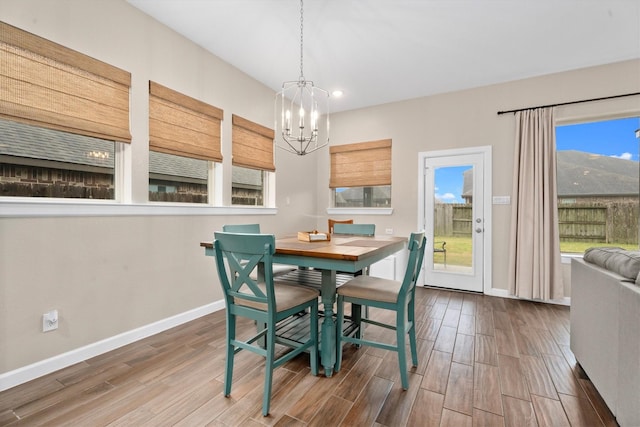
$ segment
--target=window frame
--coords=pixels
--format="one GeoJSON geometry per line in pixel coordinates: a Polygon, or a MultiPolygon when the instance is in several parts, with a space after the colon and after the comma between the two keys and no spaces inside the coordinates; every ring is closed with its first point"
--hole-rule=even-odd
{"type": "MultiPolygon", "coordinates": [[[[133,201],[134,180],[133,167],[133,150],[130,143],[132,139],[129,118],[132,111],[126,110],[126,133],[120,130],[117,137],[107,137],[99,131],[88,129],[89,136],[115,141],[114,174],[114,198],[106,200],[66,198],[50,198],[16,197],[12,196],[0,197],[0,218],[57,217],[115,216],[194,215],[198,216],[225,215],[275,215],[278,209],[265,207],[250,207],[224,206],[223,193],[223,164],[216,162],[210,162],[208,175],[209,201],[208,205],[196,204],[169,204],[160,202],[154,203],[137,203],[133,201]]],[[[125,108],[129,109],[131,101],[131,74],[101,61],[0,21],[0,32],[3,37],[4,48],[12,50],[34,50],[35,54],[47,57],[47,48],[54,63],[63,61],[69,69],[75,66],[89,67],[88,73],[93,73],[105,80],[111,79],[126,86],[126,97],[125,108]]],[[[270,206],[275,206],[274,174],[268,173],[266,179],[266,198],[270,206]]],[[[4,118],[43,127],[38,117],[29,117],[22,119],[4,114],[4,118]]],[[[64,130],[55,119],[50,125],[53,129],[64,130]]],[[[148,189],[148,174],[144,185],[148,189]]]]}
{"type": "MultiPolygon", "coordinates": [[[[557,142],[557,128],[565,126],[586,125],[593,123],[604,122],[627,119],[639,119],[639,129],[640,127],[640,111],[636,112],[621,114],[613,114],[591,115],[591,116],[579,119],[575,118],[568,120],[564,120],[556,118],[554,125],[554,137],[556,140],[556,168],[557,166],[557,155],[558,151],[557,142]]],[[[577,252],[561,252],[561,259],[563,264],[569,264],[573,258],[581,259],[584,254],[577,252]]],[[[568,205],[581,206],[580,204],[566,204],[562,203],[558,193],[557,198],[557,204],[558,208],[568,205]]],[[[633,195],[638,198],[639,207],[640,205],[640,193],[633,195]]],[[[640,190],[640,173],[638,178],[639,192],[640,190]]],[[[638,219],[638,227],[640,230],[640,219],[638,219]]],[[[636,147],[638,150],[638,155],[640,155],[640,148],[636,147]]],[[[594,245],[598,245],[598,242],[594,242],[594,245]]],[[[611,243],[612,247],[617,243],[611,243]]],[[[557,185],[561,184],[558,180],[557,185]]],[[[638,244],[640,247],[640,240],[638,244]]]]}
{"type": "Polygon", "coordinates": [[[37,205],[56,203],[94,203],[98,204],[118,202],[122,199],[121,176],[123,163],[120,159],[123,145],[130,145],[131,140],[130,123],[130,107],[131,73],[44,38],[0,21],[0,47],[8,65],[2,72],[3,78],[13,82],[4,93],[0,94],[0,104],[4,107],[0,115],[2,119],[35,127],[101,139],[114,143],[114,164],[113,175],[114,199],[95,199],[0,196],[2,214],[7,210],[4,205],[9,202],[11,207],[28,202],[37,205]],[[63,114],[55,107],[63,99],[66,107],[63,114]],[[16,90],[20,90],[20,96],[15,95],[16,90]]]}
{"type": "MultiPolygon", "coordinates": [[[[249,120],[238,115],[232,114],[232,166],[236,166],[261,170],[263,174],[263,208],[275,207],[276,203],[275,190],[276,177],[275,156],[273,140],[276,132],[272,129],[249,120]],[[244,154],[257,149],[263,155],[251,157],[244,154]]],[[[232,207],[238,207],[243,205],[232,205],[232,191],[233,183],[230,178],[230,187],[229,202],[232,207]]]]}
{"type": "Polygon", "coordinates": [[[392,190],[392,139],[379,140],[331,146],[329,150],[330,157],[329,202],[330,206],[327,209],[327,215],[339,215],[343,214],[352,215],[391,215],[393,212],[393,198],[391,198],[389,207],[335,207],[335,192],[336,188],[354,188],[384,186],[388,185],[392,190]],[[341,170],[334,170],[338,156],[350,158],[355,158],[364,153],[367,153],[372,156],[374,161],[381,161],[388,162],[388,172],[386,167],[381,168],[371,167],[365,164],[364,165],[357,161],[358,169],[366,171],[360,175],[367,175],[369,170],[373,170],[384,173],[385,176],[371,180],[370,176],[363,181],[361,177],[354,177],[355,180],[348,178],[345,183],[345,177],[339,175],[341,170]],[[352,183],[359,185],[341,185],[339,184],[352,183]]]}
{"type": "Polygon", "coordinates": [[[259,169],[248,168],[243,166],[235,165],[231,165],[232,170],[231,173],[232,177],[231,182],[231,206],[265,206],[267,202],[266,195],[266,186],[267,172],[263,170],[259,169]],[[261,182],[260,189],[262,201],[262,205],[251,205],[235,204],[233,203],[234,195],[234,184],[244,184],[242,183],[234,182],[233,176],[235,168],[239,168],[244,169],[250,171],[255,171],[260,174],[261,182]]]}
{"type": "MultiPolygon", "coordinates": [[[[575,104],[569,104],[556,107],[554,128],[558,126],[576,124],[597,121],[601,121],[640,116],[640,95],[634,95],[625,97],[575,104]]],[[[561,253],[561,259],[563,264],[570,264],[573,258],[582,259],[582,254],[561,253]]]]}
{"type": "MultiPolygon", "coordinates": [[[[197,160],[207,162],[206,194],[207,198],[206,203],[192,202],[152,201],[148,199],[148,203],[169,205],[180,203],[201,206],[211,205],[215,203],[215,185],[211,185],[211,166],[222,162],[222,122],[224,118],[224,111],[220,108],[194,98],[150,80],[149,85],[149,149],[147,155],[150,170],[151,152],[197,160]]],[[[150,188],[152,177],[149,169],[147,178],[148,196],[151,192],[150,188]]]]}
{"type": "MultiPolygon", "coordinates": [[[[0,155],[0,163],[9,168],[33,168],[32,172],[37,172],[37,176],[26,177],[16,172],[18,186],[36,179],[37,193],[30,192],[28,196],[2,195],[1,199],[9,200],[19,197],[34,200],[98,200],[115,201],[118,196],[116,186],[119,165],[117,161],[118,147],[125,144],[118,142],[39,125],[35,123],[10,120],[0,117],[0,130],[9,136],[4,140],[10,145],[0,155]],[[41,191],[54,192],[65,187],[74,192],[79,188],[90,191],[91,195],[80,197],[70,195],[66,197],[37,194],[41,191]],[[77,180],[61,178],[60,175],[65,175],[69,178],[79,173],[83,178],[84,185],[79,185],[77,180]],[[105,160],[90,160],[98,153],[106,153],[105,160]],[[45,173],[51,176],[51,180],[40,180],[45,173]],[[112,194],[112,197],[103,197],[108,195],[105,190],[112,194]],[[95,186],[96,179],[101,183],[95,186]],[[109,176],[105,182],[104,176],[109,176]]],[[[3,184],[13,182],[11,178],[6,181],[2,179],[3,184]]]]}

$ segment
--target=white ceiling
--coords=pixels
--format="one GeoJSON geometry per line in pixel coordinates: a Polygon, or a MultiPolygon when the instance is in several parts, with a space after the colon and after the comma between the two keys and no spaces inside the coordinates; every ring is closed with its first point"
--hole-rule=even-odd
{"type": "MultiPolygon", "coordinates": [[[[335,112],[486,85],[636,58],[640,58],[640,0],[307,0],[304,4],[304,77],[325,90],[344,90],[343,98],[331,97],[331,111],[335,112]]],[[[298,80],[300,73],[300,2],[296,0],[127,0],[134,6],[276,91],[281,89],[283,81],[298,80]]]]}

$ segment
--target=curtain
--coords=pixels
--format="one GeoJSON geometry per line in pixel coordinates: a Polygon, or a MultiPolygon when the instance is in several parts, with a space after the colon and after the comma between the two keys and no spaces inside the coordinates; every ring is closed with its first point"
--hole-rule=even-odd
{"type": "Polygon", "coordinates": [[[512,200],[511,232],[509,268],[509,293],[521,298],[548,300],[563,297],[563,289],[557,211],[556,158],[554,119],[553,108],[542,108],[516,112],[516,132],[512,200]]]}
{"type": "Polygon", "coordinates": [[[173,155],[217,162],[222,162],[221,144],[221,122],[223,118],[223,110],[163,86],[150,80],[149,85],[149,150],[173,155]]]}
{"type": "Polygon", "coordinates": [[[340,145],[330,147],[330,188],[376,186],[391,185],[391,169],[392,139],[373,141],[340,145]]]}
{"type": "Polygon", "coordinates": [[[41,127],[110,140],[130,143],[129,112],[131,77],[130,73],[78,52],[0,21],[0,117],[41,127]]]}
{"type": "Polygon", "coordinates": [[[273,129],[268,128],[243,118],[234,114],[232,117],[232,165],[259,170],[275,172],[274,152],[273,154],[275,133],[273,129]]]}

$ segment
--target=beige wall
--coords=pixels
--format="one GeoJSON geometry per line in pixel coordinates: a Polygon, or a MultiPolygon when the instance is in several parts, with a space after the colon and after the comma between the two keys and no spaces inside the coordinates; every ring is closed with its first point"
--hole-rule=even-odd
{"type": "MultiPolygon", "coordinates": [[[[0,374],[10,371],[217,301],[222,298],[212,257],[206,259],[199,242],[212,239],[213,232],[228,222],[260,222],[264,231],[278,234],[316,227],[316,160],[311,156],[302,158],[279,151],[276,155],[277,181],[277,215],[236,216],[224,215],[190,216],[148,216],[0,218],[0,374]],[[41,314],[54,308],[60,311],[60,329],[54,332],[41,333],[41,314]]],[[[10,24],[129,71],[132,75],[131,118],[132,143],[127,167],[131,171],[133,191],[130,197],[133,203],[146,203],[148,187],[148,79],[224,109],[222,141],[225,171],[225,200],[230,201],[231,115],[235,114],[272,128],[274,92],[146,16],[122,0],[25,0],[2,0],[0,18],[10,24]]]]}
{"type": "MultiPolygon", "coordinates": [[[[325,150],[303,158],[277,152],[277,214],[235,217],[229,215],[185,216],[103,216],[0,219],[0,375],[131,330],[215,302],[221,298],[212,260],[204,257],[198,242],[211,239],[213,231],[230,222],[260,222],[264,231],[280,234],[314,227],[325,229],[329,201],[328,178],[329,153],[325,150]],[[60,330],[44,334],[40,331],[42,313],[54,307],[61,312],[60,330]]],[[[132,72],[131,125],[133,141],[126,166],[132,177],[132,192],[126,197],[134,203],[146,202],[148,162],[147,81],[152,80],[223,109],[223,143],[225,190],[223,200],[230,200],[231,114],[237,114],[271,128],[274,92],[164,27],[121,0],[2,0],[1,9],[3,21],[132,72]]],[[[512,115],[496,116],[498,110],[640,91],[640,60],[419,99],[332,115],[332,144],[340,144],[386,138],[393,138],[393,215],[354,218],[359,221],[375,222],[380,230],[393,226],[396,235],[406,235],[417,227],[418,153],[424,151],[487,145],[493,146],[493,195],[510,195],[514,124],[512,115]]],[[[493,206],[493,287],[506,289],[509,206],[493,206]]],[[[561,109],[561,116],[570,119],[640,109],[638,99],[561,109]]]]}
{"type": "MultiPolygon", "coordinates": [[[[514,114],[496,115],[499,111],[630,93],[640,92],[640,61],[625,62],[467,90],[416,99],[331,115],[331,141],[335,145],[387,138],[392,138],[392,195],[393,215],[374,217],[378,230],[393,228],[395,234],[406,235],[418,226],[418,152],[485,146],[492,146],[492,196],[511,196],[515,127],[514,114]]],[[[557,121],[563,123],[636,115],[640,115],[640,96],[560,107],[556,113],[557,121]]],[[[507,290],[510,211],[511,205],[492,205],[492,287],[499,290],[507,290]]],[[[330,201],[328,186],[329,176],[329,156],[324,153],[319,157],[318,178],[318,205],[321,211],[330,201]]],[[[565,279],[565,296],[570,297],[570,282],[565,279]]],[[[371,221],[371,217],[356,217],[357,221],[371,221]]],[[[569,279],[569,264],[565,264],[565,277],[569,279]]]]}

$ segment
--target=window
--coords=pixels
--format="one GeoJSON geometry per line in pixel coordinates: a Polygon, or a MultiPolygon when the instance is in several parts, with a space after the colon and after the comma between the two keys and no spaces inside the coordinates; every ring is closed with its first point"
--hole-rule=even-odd
{"type": "Polygon", "coordinates": [[[391,140],[376,141],[357,143],[330,147],[331,164],[330,185],[332,192],[334,207],[390,207],[391,203],[391,140]]]}
{"type": "Polygon", "coordinates": [[[640,118],[630,118],[560,126],[556,127],[558,199],[558,212],[560,236],[560,245],[562,253],[583,253],[586,248],[593,246],[617,246],[638,250],[639,184],[638,141],[635,136],[635,130],[640,128],[640,118]]]}
{"type": "Polygon", "coordinates": [[[197,203],[208,203],[209,197],[208,180],[210,162],[222,162],[220,130],[223,113],[220,109],[169,89],[154,82],[149,83],[149,132],[150,136],[149,169],[149,201],[197,203]]]}
{"type": "Polygon", "coordinates": [[[275,172],[275,167],[273,153],[273,147],[274,131],[258,124],[245,119],[239,116],[233,115],[232,120],[233,124],[232,137],[233,168],[232,173],[232,205],[249,205],[264,206],[266,197],[265,193],[266,183],[270,172],[275,172]]]}
{"type": "Polygon", "coordinates": [[[60,198],[115,199],[114,175],[115,142],[0,119],[0,196],[60,198]]]}
{"type": "Polygon", "coordinates": [[[0,70],[0,78],[4,82],[0,97],[0,196],[102,199],[116,199],[116,190],[114,185],[116,144],[130,142],[129,119],[129,93],[131,77],[129,73],[77,52],[4,23],[0,22],[0,53],[4,65],[0,70]]]}
{"type": "Polygon", "coordinates": [[[391,186],[370,186],[368,187],[347,187],[337,188],[333,190],[333,199],[334,207],[390,207],[391,201],[391,186]]]}
{"type": "Polygon", "coordinates": [[[208,203],[208,173],[209,161],[151,151],[149,151],[149,201],[160,202],[208,203]]]}
{"type": "Polygon", "coordinates": [[[232,166],[232,205],[243,205],[264,206],[264,171],[236,166],[232,166]]]}

